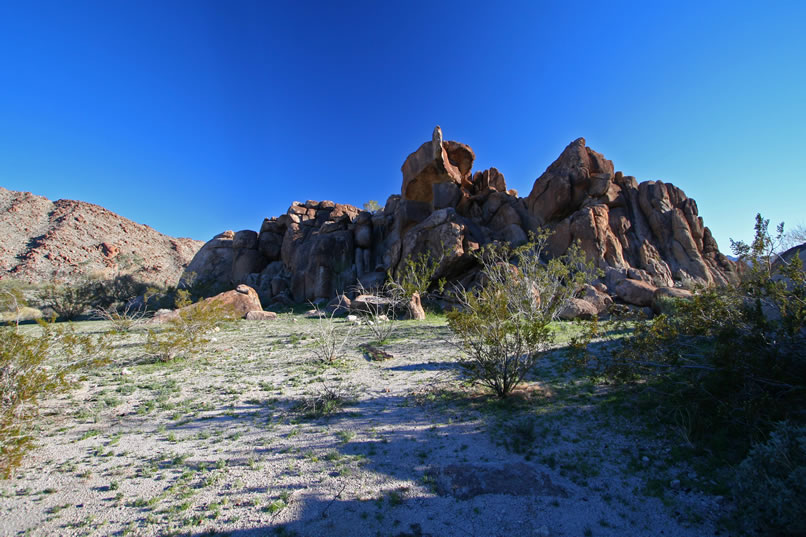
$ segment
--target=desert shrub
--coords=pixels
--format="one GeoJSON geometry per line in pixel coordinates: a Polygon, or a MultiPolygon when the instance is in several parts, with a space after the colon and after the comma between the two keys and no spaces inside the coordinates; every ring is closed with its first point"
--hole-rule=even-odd
{"type": "Polygon", "coordinates": [[[797,427],[782,421],[774,428],[766,442],[755,445],[738,467],[734,490],[737,512],[746,531],[779,536],[806,534],[806,441],[806,426],[797,427]]]}
{"type": "Polygon", "coordinates": [[[740,460],[752,442],[763,438],[775,422],[786,420],[806,421],[806,329],[806,279],[797,256],[787,264],[776,263],[775,246],[784,232],[781,225],[776,236],[769,235],[768,222],[757,216],[756,236],[752,244],[734,243],[734,248],[748,264],[740,286],[699,290],[692,300],[678,301],[668,312],[649,321],[632,323],[633,331],[626,337],[603,344],[596,351],[575,353],[576,363],[596,375],[602,374],[617,381],[641,380],[644,387],[652,391],[662,416],[686,415],[688,440],[701,443],[722,443],[740,460]]]}
{"type": "Polygon", "coordinates": [[[95,295],[91,301],[92,305],[99,309],[111,309],[120,310],[130,304],[136,297],[147,295],[150,285],[142,281],[132,274],[119,274],[112,278],[98,281],[95,295]]]}
{"type": "Polygon", "coordinates": [[[526,244],[514,249],[506,244],[487,245],[478,255],[485,283],[477,289],[458,289],[456,294],[462,308],[448,313],[448,323],[466,357],[460,363],[471,379],[493,390],[498,397],[505,398],[520,382],[554,340],[550,323],[557,318],[560,309],[582,284],[592,277],[594,270],[577,245],[572,245],[565,255],[546,260],[542,259],[549,235],[543,232],[526,244]]]}
{"type": "Polygon", "coordinates": [[[73,281],[54,281],[46,283],[40,290],[38,298],[43,308],[49,308],[60,320],[74,320],[89,310],[101,294],[101,286],[100,281],[86,277],[73,281]]]}
{"type": "Polygon", "coordinates": [[[17,325],[24,320],[36,319],[41,317],[41,311],[28,307],[28,301],[26,297],[27,286],[20,282],[12,280],[4,280],[0,282],[0,322],[17,325]]]}
{"type": "Polygon", "coordinates": [[[204,300],[174,311],[164,323],[162,329],[149,329],[144,349],[146,356],[155,361],[166,362],[181,357],[186,357],[203,352],[211,341],[214,333],[218,331],[223,323],[236,317],[232,310],[214,301],[204,300]]]}
{"type": "Polygon", "coordinates": [[[337,312],[336,308],[330,315],[320,311],[318,307],[314,306],[318,319],[313,332],[313,345],[312,349],[316,359],[325,363],[333,363],[341,354],[343,349],[355,328],[355,324],[351,323],[338,323],[335,318],[337,312]]]}
{"type": "Polygon", "coordinates": [[[408,300],[417,292],[421,298],[425,299],[432,287],[436,287],[437,291],[442,292],[446,284],[446,278],[434,279],[447,253],[444,246],[440,254],[434,255],[430,250],[414,255],[407,256],[400,264],[394,275],[389,282],[389,293],[399,297],[399,301],[408,300]]]}
{"type": "Polygon", "coordinates": [[[293,406],[292,410],[306,419],[316,419],[329,416],[340,411],[352,398],[342,385],[330,386],[323,382],[321,387],[318,392],[303,399],[293,406]]]}
{"type": "Polygon", "coordinates": [[[377,214],[383,210],[383,207],[379,204],[377,200],[369,200],[363,204],[363,209],[373,214],[377,214]]]}
{"type": "Polygon", "coordinates": [[[67,388],[69,375],[76,371],[103,363],[110,348],[104,338],[77,334],[71,325],[57,325],[40,321],[39,335],[25,335],[14,327],[0,327],[0,476],[9,477],[33,441],[32,432],[40,401],[51,395],[67,388]]]}
{"type": "Polygon", "coordinates": [[[397,314],[402,308],[405,303],[403,296],[397,292],[397,288],[388,282],[379,288],[367,289],[360,282],[355,289],[356,294],[367,297],[358,313],[361,318],[361,323],[370,333],[375,343],[382,344],[388,341],[392,336],[397,326],[396,322],[397,314]]]}
{"type": "Polygon", "coordinates": [[[139,326],[146,320],[146,309],[144,303],[139,305],[132,302],[128,302],[117,308],[111,307],[99,307],[92,311],[95,319],[107,321],[111,323],[113,332],[120,333],[127,333],[139,326]]]}

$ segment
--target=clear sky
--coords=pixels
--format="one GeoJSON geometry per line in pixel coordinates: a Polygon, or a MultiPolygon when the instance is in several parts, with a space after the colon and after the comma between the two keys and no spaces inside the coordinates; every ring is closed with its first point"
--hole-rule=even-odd
{"type": "Polygon", "coordinates": [[[263,217],[282,214],[293,200],[326,199],[359,205],[400,191],[402,161],[441,125],[446,138],[468,143],[477,153],[476,169],[497,166],[522,196],[569,142],[581,135],[629,176],[673,182],[694,198],[724,252],[729,249],[728,238],[750,239],[755,212],[792,224],[806,224],[806,2],[638,2],[463,2],[125,1],[0,1],[0,187],[92,202],[168,234],[206,240],[224,229],[258,229],[263,217]]]}

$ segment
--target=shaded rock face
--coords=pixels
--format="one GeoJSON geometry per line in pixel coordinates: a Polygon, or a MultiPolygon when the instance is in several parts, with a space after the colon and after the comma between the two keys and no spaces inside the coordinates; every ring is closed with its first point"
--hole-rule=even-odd
{"type": "Polygon", "coordinates": [[[368,289],[379,287],[389,273],[395,274],[407,257],[427,252],[442,260],[435,276],[468,286],[478,282],[478,268],[473,252],[494,240],[523,245],[530,234],[545,226],[554,232],[550,240],[550,255],[562,255],[575,240],[606,275],[578,298],[593,305],[577,303],[567,316],[585,316],[603,312],[614,298],[638,305],[650,305],[655,288],[696,284],[725,284],[737,281],[736,266],[721,253],[699,214],[696,203],[673,185],[657,181],[638,183],[634,178],[615,171],[612,162],[586,146],[583,138],[573,141],[536,181],[530,195],[521,199],[514,190],[508,190],[503,174],[495,168],[473,172],[474,152],[462,143],[444,140],[438,126],[429,140],[403,162],[401,194],[390,196],[383,210],[373,213],[329,201],[294,202],[282,216],[265,219],[259,231],[224,232],[203,246],[185,273],[196,272],[196,282],[230,286],[244,283],[254,288],[264,303],[280,304],[327,299],[344,294],[354,298],[352,290],[358,282],[368,289]]]}

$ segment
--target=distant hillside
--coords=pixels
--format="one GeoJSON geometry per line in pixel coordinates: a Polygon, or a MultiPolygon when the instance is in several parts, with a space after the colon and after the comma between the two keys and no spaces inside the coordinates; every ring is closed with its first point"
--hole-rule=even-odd
{"type": "Polygon", "coordinates": [[[83,275],[112,276],[119,272],[136,272],[146,281],[163,284],[176,284],[182,272],[204,242],[183,238],[174,238],[160,233],[148,226],[136,223],[99,206],[81,201],[65,200],[51,201],[46,198],[26,192],[11,191],[0,187],[0,279],[13,278],[36,284],[56,278],[71,279],[83,275]]]}

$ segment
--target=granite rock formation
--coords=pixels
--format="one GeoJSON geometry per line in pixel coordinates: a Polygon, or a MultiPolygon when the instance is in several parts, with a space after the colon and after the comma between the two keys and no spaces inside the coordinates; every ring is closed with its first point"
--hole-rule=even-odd
{"type": "Polygon", "coordinates": [[[586,146],[583,138],[573,141],[536,181],[530,194],[524,198],[507,188],[504,176],[495,168],[473,172],[474,152],[465,144],[443,140],[440,127],[435,128],[432,138],[403,162],[401,195],[390,195],[383,210],[373,213],[328,201],[294,202],[284,215],[265,219],[259,231],[224,232],[205,244],[186,270],[186,280],[194,272],[196,281],[231,286],[243,283],[255,287],[264,303],[287,303],[331,298],[350,291],[358,282],[368,289],[383,282],[387,273],[393,273],[408,256],[430,251],[436,256],[447,250],[434,278],[444,277],[467,286],[475,283],[479,271],[472,252],[495,240],[518,244],[526,243],[529,233],[545,227],[553,231],[550,243],[550,255],[562,255],[575,240],[606,275],[579,296],[595,306],[576,305],[584,315],[603,311],[614,297],[639,306],[650,305],[656,288],[725,284],[737,281],[736,265],[720,253],[694,202],[675,186],[659,181],[637,182],[636,178],[614,171],[613,163],[586,146]]]}

